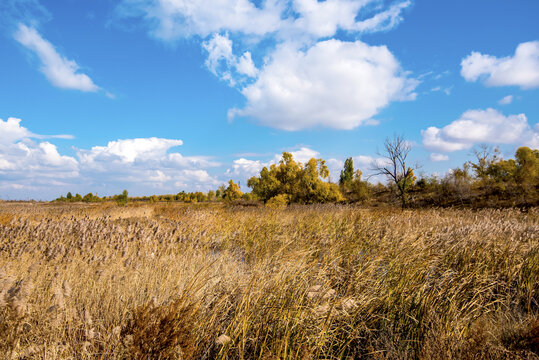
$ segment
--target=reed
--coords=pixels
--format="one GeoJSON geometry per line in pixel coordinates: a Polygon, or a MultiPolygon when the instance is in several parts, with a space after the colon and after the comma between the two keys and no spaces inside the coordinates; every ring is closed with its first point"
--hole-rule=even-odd
{"type": "Polygon", "coordinates": [[[282,209],[170,204],[139,204],[122,209],[112,204],[22,204],[0,203],[0,354],[7,359],[381,359],[539,359],[539,209],[524,213],[517,210],[484,210],[428,209],[421,210],[363,209],[347,206],[295,206],[282,209]]]}

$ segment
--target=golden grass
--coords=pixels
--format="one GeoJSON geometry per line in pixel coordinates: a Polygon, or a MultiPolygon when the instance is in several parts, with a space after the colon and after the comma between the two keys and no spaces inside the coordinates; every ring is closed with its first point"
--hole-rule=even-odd
{"type": "Polygon", "coordinates": [[[139,204],[123,208],[111,204],[89,205],[19,204],[1,203],[0,214],[0,356],[9,359],[459,359],[539,359],[539,211],[535,208],[524,214],[517,210],[368,210],[342,206],[300,206],[283,209],[225,207],[221,205],[196,207],[179,204],[139,204]]]}

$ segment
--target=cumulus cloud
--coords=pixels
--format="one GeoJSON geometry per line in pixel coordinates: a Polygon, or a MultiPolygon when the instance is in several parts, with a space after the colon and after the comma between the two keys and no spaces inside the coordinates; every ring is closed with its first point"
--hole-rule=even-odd
{"type": "Polygon", "coordinates": [[[78,90],[86,92],[94,92],[100,89],[87,75],[79,72],[79,66],[75,61],[67,59],[59,54],[51,43],[46,40],[35,29],[20,23],[18,29],[13,37],[22,45],[35,53],[42,63],[40,69],[43,73],[53,85],[60,88],[78,90]]]}
{"type": "Polygon", "coordinates": [[[126,187],[138,193],[147,194],[158,188],[160,192],[178,192],[178,183],[186,190],[207,190],[220,184],[217,178],[209,174],[207,170],[221,165],[210,158],[202,156],[185,156],[172,150],[184,143],[176,139],[150,138],[124,139],[109,142],[106,146],[94,146],[88,150],[78,149],[75,156],[60,155],[57,146],[47,141],[38,141],[43,138],[71,138],[65,135],[55,136],[46,136],[35,134],[22,126],[20,119],[10,118],[6,121],[0,120],[0,187],[3,191],[3,196],[21,194],[38,198],[52,198],[67,191],[97,191],[101,193],[115,193],[126,187]]]}
{"type": "Polygon", "coordinates": [[[29,130],[25,128],[20,125],[21,119],[13,118],[8,118],[8,120],[4,121],[0,119],[0,144],[5,144],[12,143],[16,141],[24,138],[33,137],[33,134],[29,130]]]}
{"type": "Polygon", "coordinates": [[[233,161],[232,168],[227,170],[227,174],[240,176],[245,179],[257,175],[261,171],[264,166],[269,166],[269,163],[264,163],[260,160],[251,160],[244,158],[240,158],[233,161]]]}
{"type": "Polygon", "coordinates": [[[242,116],[254,117],[263,125],[291,131],[315,127],[328,127],[338,129],[352,129],[368,121],[392,101],[412,99],[417,95],[412,91],[418,83],[402,71],[400,64],[385,46],[370,46],[360,41],[346,42],[332,39],[318,43],[306,51],[302,51],[289,44],[280,46],[272,56],[271,60],[260,72],[256,81],[242,90],[242,94],[247,98],[247,105],[242,109],[232,109],[229,113],[229,117],[242,116]]]}
{"type": "Polygon", "coordinates": [[[207,53],[206,67],[219,78],[240,91],[246,99],[245,107],[229,109],[229,119],[239,116],[250,117],[264,125],[286,130],[299,130],[314,127],[327,127],[339,129],[351,129],[363,124],[373,124],[372,117],[393,101],[414,98],[417,81],[409,78],[391,52],[385,46],[370,46],[360,41],[348,42],[332,39],[339,31],[357,34],[390,30],[402,22],[402,11],[412,5],[412,0],[395,1],[390,7],[377,0],[266,0],[258,3],[248,0],[196,0],[123,0],[118,10],[123,17],[145,19],[153,36],[165,41],[194,37],[202,41],[202,46],[207,53]]]}
{"type": "Polygon", "coordinates": [[[488,86],[519,86],[523,89],[530,89],[539,87],[539,41],[532,41],[519,44],[513,56],[500,58],[491,55],[487,55],[477,52],[473,52],[467,57],[462,60],[461,67],[461,75],[468,81],[474,82],[480,79],[488,86]]]}
{"type": "Polygon", "coordinates": [[[423,141],[423,145],[429,150],[443,152],[450,152],[460,150],[469,149],[478,143],[511,144],[524,145],[534,147],[539,147],[539,134],[537,126],[533,130],[528,123],[528,120],[525,114],[512,115],[506,116],[494,109],[489,109],[485,110],[470,110],[463,113],[459,119],[442,128],[432,127],[422,131],[423,141]]]}
{"type": "Polygon", "coordinates": [[[88,150],[81,149],[77,153],[81,169],[84,174],[97,174],[97,178],[101,181],[114,182],[120,180],[124,182],[143,183],[156,187],[166,187],[170,188],[172,184],[180,183],[193,188],[207,188],[218,184],[217,180],[213,178],[203,169],[218,166],[219,164],[205,157],[186,157],[176,152],[169,152],[174,148],[183,144],[182,140],[158,138],[150,138],[124,139],[109,142],[106,146],[95,146],[88,150]]]}
{"type": "Polygon", "coordinates": [[[16,118],[8,118],[7,122],[0,119],[0,187],[15,183],[21,186],[27,184],[48,182],[55,180],[70,178],[77,176],[78,172],[77,161],[72,157],[60,155],[56,146],[46,141],[42,142],[37,142],[32,139],[41,137],[34,134],[20,124],[21,120],[16,118]]]}
{"type": "Polygon", "coordinates": [[[187,169],[179,172],[176,176],[177,181],[174,184],[175,186],[180,187],[192,186],[193,183],[197,185],[197,189],[202,189],[206,190],[208,186],[213,187],[217,186],[221,184],[221,182],[215,178],[209,175],[209,173],[205,170],[197,170],[187,169]]]}
{"type": "MultiPolygon", "coordinates": [[[[299,162],[304,164],[308,162],[310,159],[315,158],[319,158],[320,154],[318,151],[311,149],[307,147],[301,147],[300,149],[293,151],[289,151],[289,152],[293,157],[296,162],[299,162]]],[[[278,154],[280,155],[276,155],[274,159],[277,161],[280,161],[282,157],[282,154],[278,154]]]]}
{"type": "Polygon", "coordinates": [[[112,141],[105,146],[93,146],[90,151],[80,150],[78,154],[82,162],[88,164],[94,164],[100,162],[109,164],[114,163],[133,163],[137,161],[141,162],[154,160],[158,158],[165,158],[168,150],[173,147],[182,145],[184,143],[180,140],[166,139],[151,137],[153,138],[145,138],[131,139],[112,141]]]}

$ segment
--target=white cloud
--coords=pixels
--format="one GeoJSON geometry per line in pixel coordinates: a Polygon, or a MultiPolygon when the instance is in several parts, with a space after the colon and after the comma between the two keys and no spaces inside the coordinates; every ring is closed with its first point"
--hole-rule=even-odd
{"type": "Polygon", "coordinates": [[[214,34],[212,38],[202,44],[203,48],[208,52],[208,57],[206,61],[206,67],[216,75],[219,66],[220,61],[224,61],[230,63],[233,61],[234,57],[232,50],[232,42],[227,36],[223,36],[219,34],[214,34]]]}
{"type": "MultiPolygon", "coordinates": [[[[290,153],[293,157],[296,162],[299,162],[304,164],[308,162],[310,159],[315,158],[319,158],[320,154],[318,151],[305,147],[301,147],[301,148],[295,151],[289,151],[290,153]]],[[[276,161],[280,161],[282,157],[282,154],[280,154],[275,156],[276,161]]]]}
{"type": "Polygon", "coordinates": [[[365,20],[357,20],[359,14],[367,5],[376,4],[378,0],[327,0],[322,2],[315,0],[265,0],[258,6],[248,0],[124,0],[117,9],[120,17],[145,19],[153,36],[166,41],[172,41],[197,35],[204,38],[211,34],[226,31],[249,36],[261,37],[273,35],[281,39],[289,39],[300,36],[306,36],[314,39],[334,36],[339,29],[355,32],[366,32],[383,31],[393,28],[402,20],[401,11],[410,6],[412,2],[408,0],[398,2],[386,9],[382,10],[365,20]]]}
{"type": "Polygon", "coordinates": [[[534,147],[539,146],[539,132],[530,127],[527,117],[523,114],[506,116],[494,109],[489,109],[485,110],[470,110],[463,113],[459,119],[442,128],[431,127],[422,131],[423,141],[423,145],[430,150],[444,152],[449,152],[471,148],[478,143],[511,144],[524,145],[534,147]]]}
{"type": "Polygon", "coordinates": [[[408,1],[397,4],[386,11],[379,13],[368,19],[361,21],[356,20],[358,13],[369,1],[329,0],[321,2],[316,0],[296,0],[292,2],[292,7],[298,15],[288,30],[293,34],[301,33],[317,38],[329,37],[335,35],[338,29],[349,31],[357,31],[364,32],[381,31],[393,27],[401,20],[400,15],[401,10],[411,4],[408,1]]]}
{"type": "Polygon", "coordinates": [[[470,148],[474,144],[464,143],[460,142],[449,139],[446,140],[447,136],[444,136],[443,130],[435,127],[430,127],[425,130],[421,131],[423,138],[423,144],[427,149],[432,150],[446,152],[451,152],[470,148]]]}
{"type": "Polygon", "coordinates": [[[39,138],[43,136],[34,134],[24,127],[20,125],[21,120],[14,118],[8,118],[7,122],[0,119],[0,187],[8,183],[17,183],[20,185],[28,184],[35,180],[36,183],[47,181],[51,181],[51,179],[63,179],[78,176],[77,162],[73,157],[65,156],[59,154],[56,146],[48,142],[36,142],[31,138],[39,138]]]}
{"type": "Polygon", "coordinates": [[[124,0],[119,7],[118,11],[122,17],[141,17],[145,19],[150,27],[150,31],[153,36],[166,41],[171,41],[196,35],[205,37],[212,33],[218,33],[222,31],[230,31],[261,36],[276,31],[281,23],[281,15],[284,10],[282,1],[276,0],[266,0],[260,8],[248,0],[124,0]]]}
{"type": "Polygon", "coordinates": [[[33,136],[33,134],[25,128],[20,125],[21,119],[13,118],[8,118],[8,120],[4,121],[0,119],[0,144],[4,144],[12,142],[33,136]]]}
{"type": "Polygon", "coordinates": [[[237,61],[236,65],[235,66],[237,70],[239,73],[250,77],[254,77],[258,74],[258,70],[254,64],[252,57],[250,52],[245,52],[237,61]]]}
{"type": "Polygon", "coordinates": [[[442,92],[446,94],[446,95],[450,95],[451,93],[452,88],[451,87],[443,88],[441,86],[438,86],[431,88],[430,92],[442,92]]]}
{"type": "Polygon", "coordinates": [[[369,120],[392,101],[416,98],[413,90],[417,84],[416,80],[409,79],[402,70],[399,63],[385,46],[370,46],[360,41],[352,42],[345,42],[337,40],[326,40],[318,43],[306,51],[299,50],[290,44],[280,46],[266,65],[262,68],[256,81],[241,91],[248,101],[244,109],[232,109],[229,113],[230,118],[237,116],[248,116],[256,118],[263,125],[291,131],[320,126],[338,129],[353,129],[369,120]]]}
{"type": "Polygon", "coordinates": [[[386,31],[392,29],[402,21],[401,11],[412,5],[412,2],[408,0],[393,5],[389,9],[379,13],[367,20],[356,23],[353,29],[358,31],[365,32],[369,32],[386,31]]]}
{"type": "Polygon", "coordinates": [[[233,161],[232,168],[227,170],[227,174],[232,175],[240,176],[245,179],[253,176],[258,175],[264,166],[269,166],[269,163],[264,163],[260,160],[250,160],[245,158],[241,158],[233,161]]]}
{"type": "Polygon", "coordinates": [[[530,89],[539,87],[539,41],[532,41],[519,44],[513,57],[498,58],[494,56],[482,54],[478,52],[473,52],[467,57],[462,60],[461,67],[461,75],[468,81],[476,81],[480,79],[488,86],[519,86],[523,89],[530,89]]]}
{"type": "Polygon", "coordinates": [[[0,120],[0,187],[3,196],[14,196],[18,198],[34,197],[39,199],[56,197],[68,191],[77,192],[119,193],[124,187],[139,194],[148,194],[154,192],[176,192],[180,190],[175,184],[180,184],[186,190],[207,190],[221,184],[218,180],[207,172],[207,169],[221,165],[210,158],[202,156],[184,156],[177,152],[171,152],[173,148],[182,145],[182,141],[176,139],[148,138],[126,139],[111,141],[105,146],[95,146],[87,150],[79,149],[74,157],[60,154],[56,145],[46,141],[34,141],[43,138],[72,138],[66,135],[54,136],[46,136],[34,134],[21,125],[21,119],[10,118],[6,121],[0,120]],[[150,190],[158,187],[160,191],[150,190]]]}
{"type": "Polygon", "coordinates": [[[254,64],[250,52],[245,52],[240,58],[233,54],[233,43],[227,35],[214,34],[211,38],[202,44],[203,48],[208,52],[208,57],[205,63],[206,67],[215,75],[228,82],[232,86],[236,85],[236,77],[244,75],[250,77],[255,77],[259,71],[254,64]],[[235,71],[235,75],[239,76],[233,76],[232,71],[235,71]]]}
{"type": "Polygon", "coordinates": [[[514,98],[513,95],[510,95],[506,96],[497,102],[501,105],[506,105],[511,104],[514,98]]]}
{"type": "Polygon", "coordinates": [[[90,151],[80,150],[78,155],[82,163],[91,164],[98,162],[114,163],[118,162],[123,163],[130,163],[155,160],[156,159],[165,158],[168,150],[173,147],[182,145],[184,143],[180,140],[166,139],[151,137],[153,138],[143,138],[119,140],[109,142],[107,146],[93,146],[90,151]]]}
{"type": "Polygon", "coordinates": [[[126,183],[145,183],[151,186],[171,189],[173,184],[180,183],[193,188],[205,187],[207,189],[217,184],[217,180],[213,178],[203,169],[220,165],[205,157],[198,156],[190,157],[183,156],[176,152],[169,153],[173,148],[183,144],[182,140],[158,138],[148,138],[126,139],[108,142],[107,146],[95,146],[88,150],[79,150],[77,154],[80,162],[81,171],[85,174],[94,174],[99,181],[115,182],[120,181],[126,183]]]}
{"type": "Polygon", "coordinates": [[[69,60],[57,53],[53,45],[49,42],[41,37],[39,33],[34,29],[20,23],[18,29],[14,36],[19,43],[35,53],[41,61],[41,70],[53,85],[60,88],[78,90],[88,92],[95,92],[99,89],[87,75],[82,73],[78,73],[79,67],[75,61],[69,60]]]}
{"type": "Polygon", "coordinates": [[[202,185],[205,186],[217,186],[221,184],[218,180],[208,174],[207,170],[199,170],[187,169],[181,171],[177,177],[179,180],[174,184],[185,184],[182,186],[186,186],[186,184],[191,184],[195,183],[199,189],[202,185]]]}
{"type": "Polygon", "coordinates": [[[449,156],[448,156],[444,154],[435,153],[431,153],[429,157],[430,160],[434,162],[438,162],[447,161],[449,160],[449,156]]]}
{"type": "Polygon", "coordinates": [[[195,168],[207,168],[220,166],[220,163],[213,161],[210,157],[204,156],[183,156],[179,153],[171,153],[167,155],[166,160],[167,164],[172,167],[195,168]]]}
{"type": "Polygon", "coordinates": [[[287,130],[298,130],[313,127],[327,127],[341,129],[351,129],[363,124],[373,124],[372,117],[393,101],[415,98],[413,91],[418,82],[408,77],[386,46],[370,46],[359,41],[348,42],[331,39],[340,31],[356,34],[390,30],[402,22],[402,11],[412,5],[412,0],[399,0],[388,6],[378,0],[267,0],[257,3],[247,0],[123,0],[117,11],[122,17],[144,19],[154,37],[166,41],[194,37],[200,41],[208,54],[206,65],[209,70],[231,86],[237,87],[246,98],[246,105],[241,109],[229,109],[229,119],[239,116],[253,117],[264,125],[287,130]]]}
{"type": "Polygon", "coordinates": [[[162,171],[160,170],[156,170],[153,174],[148,177],[148,179],[150,182],[154,182],[160,184],[162,184],[172,179],[171,178],[171,177],[167,175],[162,171]]]}

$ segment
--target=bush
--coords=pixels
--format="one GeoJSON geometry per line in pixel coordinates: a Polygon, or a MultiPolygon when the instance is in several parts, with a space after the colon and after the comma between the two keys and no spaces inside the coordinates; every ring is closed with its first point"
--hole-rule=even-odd
{"type": "Polygon", "coordinates": [[[128,192],[129,191],[125,190],[121,193],[123,194],[117,195],[115,196],[117,204],[120,206],[127,206],[128,204],[129,199],[128,196],[128,192]]]}
{"type": "Polygon", "coordinates": [[[266,202],[266,206],[272,208],[282,208],[286,207],[289,203],[290,199],[289,195],[285,194],[280,194],[273,197],[266,202]]]}

